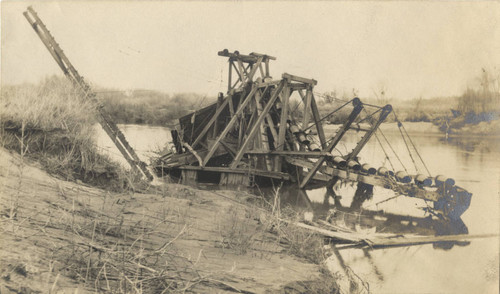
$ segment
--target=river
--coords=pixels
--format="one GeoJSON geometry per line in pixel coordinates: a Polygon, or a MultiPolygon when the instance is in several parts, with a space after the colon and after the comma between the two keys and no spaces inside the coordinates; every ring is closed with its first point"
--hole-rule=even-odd
{"type": "MultiPolygon", "coordinates": [[[[432,245],[426,245],[372,250],[368,253],[359,249],[342,250],[341,255],[345,262],[356,274],[369,283],[371,292],[376,293],[498,293],[499,285],[499,238],[473,239],[468,246],[455,246],[448,250],[439,249],[432,245]]],[[[458,185],[473,193],[472,201],[469,209],[463,214],[462,219],[468,228],[469,234],[499,233],[500,191],[500,141],[496,139],[476,138],[443,140],[443,136],[432,133],[417,132],[412,134],[412,139],[430,172],[434,175],[442,174],[455,179],[458,185]]],[[[161,149],[170,139],[170,132],[168,128],[139,125],[119,125],[131,145],[145,162],[149,162],[149,156],[153,155],[152,151],[161,149]]],[[[401,197],[379,204],[379,202],[391,196],[391,192],[376,188],[374,198],[364,203],[363,207],[403,214],[424,214],[420,208],[426,204],[417,199],[401,197]]],[[[376,167],[384,165],[390,168],[390,163],[384,159],[384,152],[374,137],[360,153],[361,160],[376,167]]],[[[410,174],[415,172],[413,165],[404,140],[395,132],[385,134],[410,174]]],[[[105,153],[125,165],[126,161],[103,131],[99,129],[98,136],[98,144],[105,153]]],[[[360,139],[361,133],[349,132],[346,137],[346,142],[338,147],[339,151],[344,154],[351,150],[356,139],[360,139]]],[[[348,205],[354,192],[354,188],[346,187],[337,192],[344,197],[341,201],[343,205],[348,205]]],[[[312,202],[323,202],[324,188],[307,192],[312,202]]],[[[414,156],[419,171],[425,174],[425,167],[418,162],[418,158],[414,156]]],[[[391,161],[397,170],[403,168],[395,157],[391,161]]],[[[390,154],[390,146],[384,145],[385,151],[390,154]]]]}

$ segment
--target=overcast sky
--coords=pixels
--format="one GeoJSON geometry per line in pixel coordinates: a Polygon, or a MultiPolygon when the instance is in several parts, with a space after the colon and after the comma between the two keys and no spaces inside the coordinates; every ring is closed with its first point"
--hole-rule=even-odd
{"type": "Polygon", "coordinates": [[[111,88],[128,89],[138,88],[159,90],[167,92],[195,92],[212,95],[226,89],[227,59],[217,56],[217,51],[227,48],[231,51],[238,50],[242,53],[258,52],[276,56],[271,68],[272,77],[277,78],[284,72],[318,80],[317,90],[321,92],[335,89],[350,92],[352,88],[358,89],[360,97],[368,97],[382,87],[387,88],[388,96],[399,99],[457,95],[481,72],[481,68],[500,67],[500,2],[494,2],[326,2],[220,2],[157,2],[103,1],[44,2],[2,1],[1,6],[1,41],[2,47],[1,64],[2,84],[36,82],[48,75],[62,73],[22,14],[28,5],[32,5],[79,72],[92,83],[111,88]]]}

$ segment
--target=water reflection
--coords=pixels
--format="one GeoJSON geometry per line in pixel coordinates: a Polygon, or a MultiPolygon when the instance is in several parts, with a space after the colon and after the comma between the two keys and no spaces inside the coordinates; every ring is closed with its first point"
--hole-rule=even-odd
{"type": "MultiPolygon", "coordinates": [[[[376,223],[376,232],[405,232],[409,230],[420,230],[422,235],[439,235],[465,233],[475,234],[498,233],[500,229],[499,223],[500,205],[499,199],[500,149],[500,139],[468,138],[452,138],[446,141],[437,136],[420,135],[412,138],[433,175],[442,174],[455,179],[458,184],[474,194],[469,208],[462,216],[463,221],[447,225],[437,222],[425,223],[429,215],[425,213],[426,203],[409,197],[397,197],[390,201],[381,202],[395,196],[391,191],[375,187],[373,199],[367,201],[362,205],[363,214],[355,214],[354,229],[369,229],[369,223],[376,223]],[[391,214],[397,215],[398,221],[388,221],[383,218],[392,219],[391,214]],[[370,210],[375,211],[371,217],[370,210]]],[[[350,249],[338,250],[344,264],[370,284],[370,292],[378,293],[498,293],[498,260],[500,244],[498,237],[489,239],[476,239],[470,243],[457,244],[441,243],[408,247],[386,248],[376,250],[350,249]]],[[[314,211],[314,217],[324,219],[334,207],[350,207],[355,191],[354,187],[345,186],[335,191],[339,198],[325,198],[326,188],[307,191],[307,197],[298,193],[295,187],[281,187],[280,200],[283,206],[293,205],[301,212],[314,211]]],[[[170,139],[170,131],[166,128],[154,128],[146,126],[120,126],[127,138],[143,160],[147,161],[147,154],[141,151],[155,149],[155,146],[164,146],[170,139]]],[[[386,164],[383,152],[374,139],[367,144],[360,154],[362,161],[375,166],[382,166],[386,164]]],[[[115,158],[124,161],[105,133],[101,132],[99,144],[115,158]]],[[[396,150],[402,151],[401,158],[403,162],[411,162],[411,158],[404,155],[406,148],[399,136],[386,134],[396,150]]],[[[346,136],[347,142],[339,147],[344,154],[351,149],[361,134],[351,133],[346,136]]],[[[336,210],[338,214],[347,218],[349,211],[336,210]]],[[[332,267],[334,272],[342,269],[332,267]]],[[[261,191],[254,191],[257,195],[261,195],[261,191]]],[[[400,168],[395,161],[396,169],[400,168]]],[[[274,191],[270,189],[272,196],[274,191]]]]}
{"type": "MultiPolygon", "coordinates": [[[[340,201],[341,198],[335,193],[332,187],[328,187],[324,193],[322,202],[311,201],[307,192],[290,186],[282,186],[279,190],[280,203],[282,207],[291,206],[295,211],[306,212],[312,212],[313,217],[313,221],[321,220],[329,222],[337,227],[344,228],[353,231],[362,232],[366,231],[373,232],[398,234],[403,235],[407,234],[427,236],[439,236],[463,234],[468,234],[468,229],[464,222],[460,219],[454,221],[444,220],[432,214],[422,217],[390,213],[380,210],[363,210],[361,207],[362,201],[353,197],[351,206],[344,206],[340,201]]],[[[446,241],[433,243],[433,248],[447,250],[452,249],[454,245],[465,246],[471,243],[469,242],[446,241]]],[[[276,196],[276,189],[261,189],[258,190],[267,198],[272,198],[276,196]]]]}

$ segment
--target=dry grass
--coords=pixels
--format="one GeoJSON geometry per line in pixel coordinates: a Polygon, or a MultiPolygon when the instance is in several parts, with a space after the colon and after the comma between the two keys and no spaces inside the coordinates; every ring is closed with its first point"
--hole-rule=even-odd
{"type": "Polygon", "coordinates": [[[119,165],[97,152],[94,130],[93,126],[96,122],[95,113],[95,104],[88,99],[84,99],[76,93],[72,84],[64,78],[54,76],[43,80],[39,85],[7,86],[1,88],[0,125],[2,130],[1,143],[2,147],[19,152],[26,156],[38,160],[49,172],[63,177],[68,180],[80,180],[113,189],[120,189],[124,187],[125,180],[121,178],[124,174],[119,165]]]}

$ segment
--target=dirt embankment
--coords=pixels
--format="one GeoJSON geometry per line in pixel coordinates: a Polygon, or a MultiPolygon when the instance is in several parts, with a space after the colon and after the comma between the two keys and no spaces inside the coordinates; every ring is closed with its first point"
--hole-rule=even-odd
{"type": "Polygon", "coordinates": [[[250,293],[275,292],[310,292],[314,283],[304,282],[314,280],[332,285],[321,272],[319,266],[291,255],[289,247],[268,231],[265,224],[259,220],[259,209],[240,204],[244,199],[232,192],[209,192],[175,184],[165,184],[160,187],[150,188],[148,194],[116,194],[52,177],[32,163],[22,162],[18,155],[0,148],[1,253],[0,293],[76,292],[159,293],[181,291],[205,293],[236,292],[250,293]]]}

